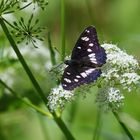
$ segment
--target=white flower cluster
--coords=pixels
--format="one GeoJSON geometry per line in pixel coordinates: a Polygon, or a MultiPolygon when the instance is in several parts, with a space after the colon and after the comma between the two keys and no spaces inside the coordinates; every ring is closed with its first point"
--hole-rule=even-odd
{"type": "Polygon", "coordinates": [[[48,97],[48,106],[50,110],[51,111],[53,112],[57,110],[58,109],[62,110],[65,106],[66,103],[71,101],[73,99],[74,95],[72,91],[68,91],[63,89],[61,85],[60,85],[57,87],[52,89],[52,90],[49,96],[48,97]]]}
{"type": "Polygon", "coordinates": [[[124,96],[120,94],[120,90],[116,88],[112,87],[103,87],[105,88],[101,88],[97,91],[99,92],[98,97],[98,102],[100,100],[102,102],[117,102],[125,98],[124,97],[124,96]]]}
{"type": "Polygon", "coordinates": [[[123,90],[127,90],[129,92],[133,90],[140,85],[140,76],[136,73],[139,68],[139,65],[136,59],[131,55],[129,55],[125,52],[120,49],[115,45],[111,44],[103,44],[102,47],[106,50],[107,58],[106,64],[102,67],[102,73],[101,77],[102,79],[97,97],[97,102],[104,103],[102,102],[111,103],[115,103],[118,108],[120,104],[124,98],[121,91],[123,90]]]}
{"type": "Polygon", "coordinates": [[[108,110],[110,108],[109,104],[112,103],[113,107],[113,109],[117,109],[122,105],[122,101],[124,98],[125,97],[121,94],[120,90],[114,87],[103,87],[105,88],[101,87],[103,88],[99,88],[98,93],[96,99],[96,100],[99,104],[100,107],[104,108],[104,110],[108,110]]]}
{"type": "Polygon", "coordinates": [[[139,65],[137,61],[132,55],[128,55],[127,53],[123,51],[115,45],[109,44],[103,44],[102,47],[104,47],[106,51],[107,55],[107,61],[105,65],[103,66],[102,73],[103,78],[104,76],[105,83],[106,81],[108,85],[111,86],[121,85],[123,89],[128,89],[128,91],[131,91],[134,87],[135,86],[140,83],[140,76],[136,73],[139,68],[139,65]]]}

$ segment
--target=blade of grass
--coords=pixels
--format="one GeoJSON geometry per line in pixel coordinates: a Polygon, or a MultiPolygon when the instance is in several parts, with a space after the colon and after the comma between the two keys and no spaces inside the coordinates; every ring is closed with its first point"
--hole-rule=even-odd
{"type": "MultiPolygon", "coordinates": [[[[23,57],[18,48],[9,31],[2,17],[0,17],[0,24],[6,36],[10,43],[18,58],[23,67],[27,74],[29,78],[37,92],[40,96],[43,101],[44,101],[45,105],[47,104],[47,99],[40,86],[32,73],[23,57]]],[[[73,140],[75,139],[65,124],[60,117],[57,116],[53,114],[54,115],[54,119],[57,124],[64,134],[68,140],[73,140]]]]}

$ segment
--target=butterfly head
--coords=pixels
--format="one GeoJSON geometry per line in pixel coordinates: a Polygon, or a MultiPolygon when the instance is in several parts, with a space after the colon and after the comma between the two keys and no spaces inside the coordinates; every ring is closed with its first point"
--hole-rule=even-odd
{"type": "Polygon", "coordinates": [[[76,60],[70,59],[72,60],[66,60],[63,62],[67,65],[72,66],[79,66],[80,62],[76,60]]]}
{"type": "Polygon", "coordinates": [[[66,60],[63,62],[67,65],[70,65],[71,64],[71,60],[66,60]]]}

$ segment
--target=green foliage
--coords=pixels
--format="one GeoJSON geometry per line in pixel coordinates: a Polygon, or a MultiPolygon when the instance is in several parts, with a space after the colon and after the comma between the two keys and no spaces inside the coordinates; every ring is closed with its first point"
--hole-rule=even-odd
{"type": "Polygon", "coordinates": [[[29,18],[27,23],[25,23],[24,19],[22,16],[18,22],[13,22],[13,25],[11,26],[14,30],[12,32],[15,37],[20,38],[20,40],[16,43],[20,43],[25,40],[26,40],[26,45],[29,45],[27,44],[32,43],[35,48],[37,48],[36,41],[37,43],[36,39],[41,40],[39,41],[43,41],[43,38],[40,37],[39,33],[41,33],[44,28],[38,27],[36,27],[39,21],[37,18],[34,23],[32,23],[33,21],[33,14],[31,14],[30,18],[29,18]]]}
{"type": "Polygon", "coordinates": [[[33,0],[34,3],[37,3],[38,6],[42,8],[42,10],[46,10],[45,9],[48,4],[48,1],[46,0],[33,0]]]}
{"type": "Polygon", "coordinates": [[[8,14],[8,13],[11,13],[14,12],[15,9],[18,9],[19,8],[19,2],[17,0],[1,0],[1,2],[0,2],[0,15],[3,15],[3,14],[8,14]],[[14,10],[13,9],[14,9],[14,10]]]}

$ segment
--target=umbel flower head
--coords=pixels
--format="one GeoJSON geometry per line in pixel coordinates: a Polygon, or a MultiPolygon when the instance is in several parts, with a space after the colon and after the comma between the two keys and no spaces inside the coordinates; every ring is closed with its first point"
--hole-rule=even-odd
{"type": "Polygon", "coordinates": [[[72,91],[68,91],[63,89],[61,85],[60,85],[57,87],[52,89],[52,90],[49,96],[48,97],[48,104],[49,108],[52,112],[58,110],[58,109],[62,110],[65,106],[66,103],[71,101],[72,100],[74,95],[72,91]]]}
{"type": "Polygon", "coordinates": [[[18,22],[13,22],[13,25],[12,26],[14,30],[13,29],[12,33],[17,39],[18,37],[18,39],[17,43],[21,43],[22,41],[26,41],[26,45],[28,45],[30,42],[36,49],[37,47],[37,40],[39,41],[43,41],[43,37],[42,39],[39,34],[43,31],[43,28],[39,27],[38,28],[38,24],[39,20],[37,18],[34,22],[33,19],[33,14],[31,14],[30,18],[29,18],[27,23],[25,23],[24,19],[22,16],[18,22]]]}
{"type": "Polygon", "coordinates": [[[106,51],[107,55],[107,63],[103,66],[102,73],[102,77],[104,78],[104,82],[109,86],[116,87],[117,85],[124,89],[128,89],[126,90],[131,91],[138,86],[140,81],[140,77],[137,73],[138,69],[139,69],[139,65],[137,61],[132,55],[128,55],[125,51],[123,51],[116,46],[117,45],[107,44],[103,44],[102,47],[104,47],[106,51]]]}
{"type": "Polygon", "coordinates": [[[90,88],[93,86],[97,86],[98,90],[97,94],[96,101],[102,107],[109,108],[111,103],[113,108],[117,110],[122,105],[124,98],[123,92],[124,90],[130,92],[140,86],[140,75],[136,74],[139,69],[139,65],[136,59],[131,55],[129,55],[124,51],[119,48],[115,45],[111,44],[103,44],[102,47],[106,50],[107,58],[106,64],[103,65],[102,69],[102,73],[101,75],[96,82],[86,85],[81,86],[74,91],[66,91],[62,89],[61,84],[58,88],[54,88],[48,97],[48,105],[51,111],[55,111],[58,108],[63,109],[66,103],[72,100],[74,96],[74,92],[80,91],[80,95],[83,92],[88,92],[90,91],[86,88],[90,88]]]}

